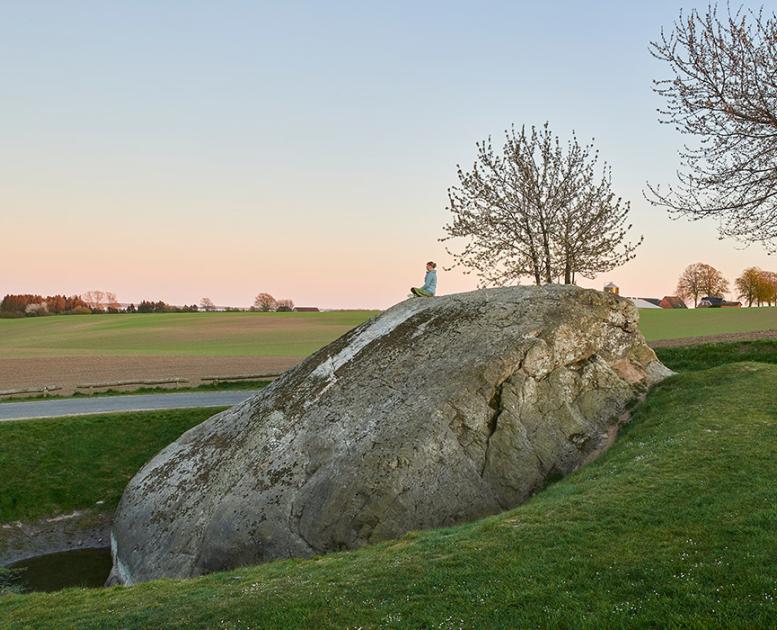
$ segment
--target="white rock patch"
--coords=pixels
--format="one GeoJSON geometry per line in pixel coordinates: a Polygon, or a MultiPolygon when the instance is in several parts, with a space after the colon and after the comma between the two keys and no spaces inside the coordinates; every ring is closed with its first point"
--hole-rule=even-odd
{"type": "Polygon", "coordinates": [[[322,378],[335,382],[336,378],[335,373],[338,369],[351,360],[363,349],[372,342],[388,334],[409,318],[424,309],[433,300],[426,299],[416,299],[403,303],[396,308],[388,311],[374,321],[337,354],[328,358],[323,362],[312,372],[310,376],[322,378]]]}

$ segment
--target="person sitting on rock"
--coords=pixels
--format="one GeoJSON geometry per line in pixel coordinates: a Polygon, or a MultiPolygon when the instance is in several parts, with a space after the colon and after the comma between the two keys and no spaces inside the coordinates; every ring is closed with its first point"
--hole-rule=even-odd
{"type": "Polygon", "coordinates": [[[412,296],[421,297],[431,297],[435,295],[437,282],[436,271],[436,263],[430,261],[426,265],[426,273],[423,287],[418,288],[412,287],[410,290],[412,296]]]}

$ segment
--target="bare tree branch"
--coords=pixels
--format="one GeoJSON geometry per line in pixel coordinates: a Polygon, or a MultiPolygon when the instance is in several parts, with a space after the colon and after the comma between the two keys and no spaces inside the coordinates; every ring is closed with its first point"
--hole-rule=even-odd
{"type": "Polygon", "coordinates": [[[777,15],[740,8],[734,12],[727,6],[726,16],[720,16],[716,5],[710,5],[703,14],[695,10],[686,15],[681,13],[669,35],[662,31],[660,38],[650,44],[651,54],[668,65],[674,78],[654,81],[654,91],[665,99],[665,107],[659,111],[661,123],[672,124],[683,135],[691,136],[697,143],[693,146],[685,145],[679,152],[681,165],[676,183],[665,188],[648,184],[645,196],[654,205],[666,207],[674,217],[684,216],[694,220],[711,217],[718,221],[720,235],[748,243],[762,243],[770,253],[777,251],[777,15]]]}
{"type": "Polygon", "coordinates": [[[627,242],[629,204],[612,193],[610,167],[605,163],[597,176],[598,153],[592,145],[581,145],[575,136],[563,147],[546,123],[541,129],[512,128],[505,133],[505,141],[500,153],[495,150],[490,138],[476,145],[476,159],[470,171],[457,167],[458,185],[448,189],[449,207],[454,219],[444,227],[446,235],[441,241],[464,240],[461,251],[446,250],[455,260],[454,266],[479,276],[481,286],[492,284],[503,285],[529,277],[538,285],[563,279],[564,283],[574,283],[577,274],[589,278],[630,261],[642,239],[635,243],[627,242]]]}

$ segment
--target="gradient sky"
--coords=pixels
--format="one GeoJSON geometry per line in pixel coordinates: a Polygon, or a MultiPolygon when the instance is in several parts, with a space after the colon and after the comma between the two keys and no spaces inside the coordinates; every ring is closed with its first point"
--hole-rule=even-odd
{"type": "MultiPolygon", "coordinates": [[[[678,274],[688,264],[702,260],[719,268],[731,281],[747,266],[777,267],[762,249],[718,240],[714,224],[671,220],[641,198],[645,182],[672,181],[681,137],[658,121],[651,79],[666,77],[667,69],[648,55],[647,43],[676,18],[681,7],[704,6],[677,2],[329,2],[15,1],[0,1],[0,292],[73,293],[94,289],[114,290],[122,302],[153,298],[181,305],[209,296],[219,305],[249,305],[259,290],[320,307],[385,307],[404,298],[410,285],[422,283],[425,260],[450,261],[438,240],[448,219],[446,189],[456,182],[455,165],[472,163],[475,142],[515,124],[550,124],[564,138],[574,129],[582,140],[594,137],[602,155],[612,166],[616,191],[632,202],[633,234],[646,236],[636,261],[583,285],[599,287],[609,279],[620,285],[622,294],[659,297],[673,292],[678,274]]],[[[474,289],[474,278],[440,270],[440,293],[474,289]]]]}

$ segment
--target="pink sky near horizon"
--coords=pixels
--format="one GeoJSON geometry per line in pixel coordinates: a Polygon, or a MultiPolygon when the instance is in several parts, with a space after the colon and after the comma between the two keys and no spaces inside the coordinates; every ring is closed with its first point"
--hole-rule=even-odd
{"type": "MultiPolygon", "coordinates": [[[[446,218],[443,199],[413,222],[394,219],[388,202],[370,217],[352,215],[344,221],[327,221],[328,215],[305,214],[304,209],[290,205],[275,216],[250,219],[224,211],[220,223],[199,214],[171,213],[146,201],[143,212],[134,211],[129,200],[125,207],[115,204],[112,218],[95,212],[94,218],[79,218],[60,201],[56,205],[69,219],[50,231],[40,228],[56,218],[47,216],[45,199],[35,208],[28,195],[25,210],[14,219],[20,238],[2,246],[1,293],[81,293],[90,289],[114,290],[122,303],[157,298],[173,304],[197,303],[207,295],[218,305],[249,306],[257,292],[268,291],[277,298],[291,297],[297,305],[312,305],[324,308],[385,308],[405,298],[409,286],[421,284],[427,258],[439,262],[439,294],[475,289],[476,278],[441,268],[452,261],[438,241],[446,218]]],[[[694,222],[690,236],[687,221],[671,221],[664,213],[641,203],[632,211],[635,235],[645,233],[645,241],[635,261],[593,280],[579,279],[581,286],[599,288],[610,280],[621,286],[621,295],[659,298],[674,292],[677,277],[686,265],[703,260],[715,266],[731,281],[748,265],[770,268],[772,259],[756,248],[742,248],[731,242],[718,240],[713,225],[694,222]]],[[[425,194],[404,189],[399,195],[425,194]]],[[[411,203],[397,198],[395,203],[411,203]]]]}
{"type": "Polygon", "coordinates": [[[78,1],[8,5],[0,25],[0,111],[0,296],[7,293],[73,294],[95,289],[114,291],[123,303],[157,298],[173,304],[199,303],[206,295],[219,305],[249,306],[259,291],[320,308],[384,308],[404,299],[411,285],[421,285],[427,259],[440,264],[438,290],[442,294],[474,289],[476,279],[441,269],[452,262],[438,240],[448,219],[446,189],[456,183],[456,163],[471,164],[476,142],[491,134],[497,142],[509,125],[549,123],[564,141],[574,129],[583,142],[594,137],[603,158],[612,165],[615,191],[632,202],[633,237],[646,236],[635,261],[581,285],[599,288],[612,280],[625,296],[658,297],[673,293],[683,267],[699,261],[715,265],[731,281],[747,266],[777,269],[762,249],[718,240],[713,222],[673,221],[641,198],[645,183],[671,183],[683,137],[657,122],[658,101],[650,82],[666,72],[647,52],[647,42],[676,18],[680,7],[671,0],[647,4],[599,3],[492,3],[485,12],[470,3],[365,5],[360,3],[238,3],[101,3],[78,1]]]}

